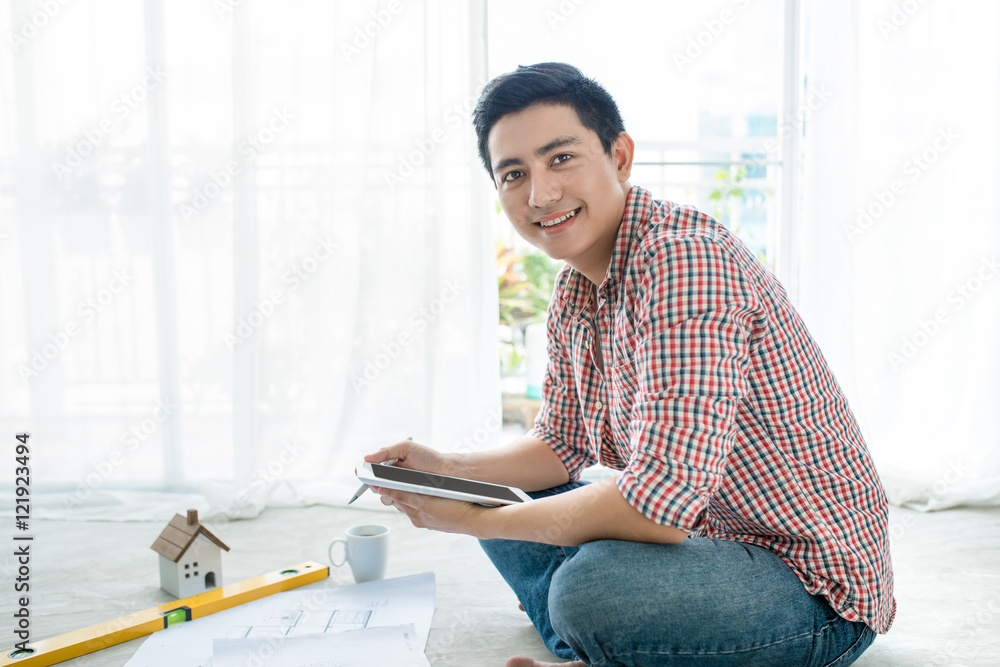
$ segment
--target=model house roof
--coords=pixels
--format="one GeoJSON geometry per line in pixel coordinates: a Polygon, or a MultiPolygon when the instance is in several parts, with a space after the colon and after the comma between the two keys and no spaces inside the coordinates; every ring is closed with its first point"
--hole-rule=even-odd
{"type": "Polygon", "coordinates": [[[164,529],[151,547],[155,552],[176,563],[199,535],[203,535],[224,550],[229,551],[229,547],[215,536],[199,522],[197,510],[188,510],[187,518],[177,513],[164,529]]]}

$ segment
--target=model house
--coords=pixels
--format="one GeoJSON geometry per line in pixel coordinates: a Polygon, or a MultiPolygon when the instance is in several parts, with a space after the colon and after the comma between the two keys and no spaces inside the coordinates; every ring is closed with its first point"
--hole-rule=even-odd
{"type": "Polygon", "coordinates": [[[186,518],[177,513],[150,547],[160,555],[159,562],[161,588],[179,598],[187,597],[222,585],[222,573],[221,552],[230,549],[199,522],[197,510],[188,510],[186,518]]]}

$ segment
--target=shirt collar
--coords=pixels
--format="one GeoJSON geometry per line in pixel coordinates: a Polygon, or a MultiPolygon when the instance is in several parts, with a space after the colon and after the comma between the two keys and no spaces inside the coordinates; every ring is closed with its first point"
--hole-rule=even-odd
{"type": "MultiPolygon", "coordinates": [[[[612,291],[619,282],[627,266],[632,250],[645,234],[651,214],[652,200],[651,192],[636,186],[631,188],[627,196],[622,222],[619,228],[610,263],[604,280],[598,288],[598,294],[603,298],[612,291]]],[[[568,277],[564,294],[566,305],[575,318],[589,301],[592,292],[591,283],[584,275],[567,265],[568,277]]]]}

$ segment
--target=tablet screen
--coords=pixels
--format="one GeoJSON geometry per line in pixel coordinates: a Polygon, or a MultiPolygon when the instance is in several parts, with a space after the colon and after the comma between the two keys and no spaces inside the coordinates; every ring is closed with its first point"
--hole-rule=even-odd
{"type": "Polygon", "coordinates": [[[507,488],[499,485],[431,474],[398,467],[372,464],[371,468],[375,476],[384,479],[459,492],[501,499],[513,502],[524,502],[507,488]]]}

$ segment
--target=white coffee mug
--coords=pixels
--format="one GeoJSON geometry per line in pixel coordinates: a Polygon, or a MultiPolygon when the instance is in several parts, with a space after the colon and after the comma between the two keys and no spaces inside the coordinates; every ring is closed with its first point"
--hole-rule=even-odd
{"type": "Polygon", "coordinates": [[[346,537],[333,539],[328,548],[328,554],[331,564],[335,567],[340,567],[346,563],[350,564],[355,583],[381,579],[386,575],[389,548],[389,527],[378,524],[367,524],[350,527],[346,532],[346,537]],[[344,558],[338,562],[333,556],[333,547],[339,543],[344,544],[344,558]]]}

